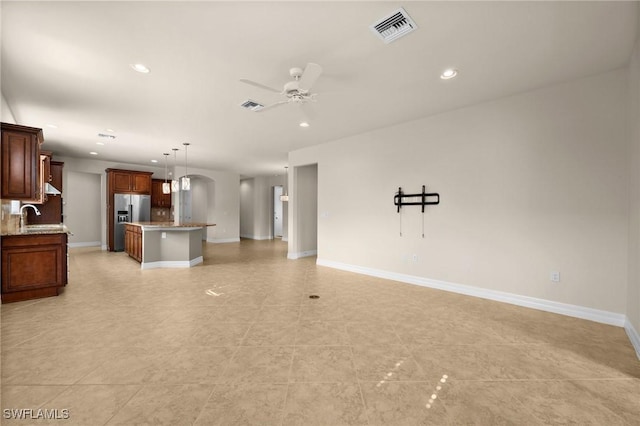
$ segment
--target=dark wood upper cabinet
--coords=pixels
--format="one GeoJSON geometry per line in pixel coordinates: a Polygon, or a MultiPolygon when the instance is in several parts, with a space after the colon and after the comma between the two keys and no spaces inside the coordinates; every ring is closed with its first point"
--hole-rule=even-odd
{"type": "Polygon", "coordinates": [[[37,202],[42,202],[43,191],[41,177],[41,169],[40,146],[43,142],[43,134],[41,129],[5,123],[1,123],[2,139],[1,143],[2,161],[2,173],[1,198],[37,202]]]}
{"type": "Polygon", "coordinates": [[[131,191],[135,193],[142,194],[151,194],[151,173],[147,174],[148,173],[133,173],[132,176],[132,187],[131,191]]]}
{"type": "Polygon", "coordinates": [[[150,195],[151,193],[151,172],[145,172],[111,169],[107,169],[109,189],[112,194],[117,193],[132,193],[150,195]]]}
{"type": "Polygon", "coordinates": [[[162,187],[164,183],[164,180],[158,179],[152,179],[151,206],[155,208],[171,208],[171,193],[167,194],[163,194],[162,187]]]}
{"type": "Polygon", "coordinates": [[[114,193],[127,193],[131,192],[132,184],[131,182],[132,180],[131,172],[113,171],[109,173],[109,179],[112,183],[112,188],[114,193]]]}

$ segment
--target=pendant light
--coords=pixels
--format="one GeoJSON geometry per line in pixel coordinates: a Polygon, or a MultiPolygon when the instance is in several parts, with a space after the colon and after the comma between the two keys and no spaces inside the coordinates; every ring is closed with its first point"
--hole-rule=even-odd
{"type": "Polygon", "coordinates": [[[287,192],[288,174],[288,166],[285,166],[285,173],[284,192],[285,193],[280,196],[280,200],[284,202],[288,202],[289,200],[288,192],[287,192]]]}
{"type": "Polygon", "coordinates": [[[171,183],[171,187],[173,192],[179,192],[180,188],[180,184],[175,175],[176,173],[176,161],[178,148],[173,148],[174,156],[174,175],[171,183]]]}
{"type": "Polygon", "coordinates": [[[185,142],[183,144],[185,148],[185,175],[182,179],[182,184],[181,189],[184,190],[190,190],[190,178],[188,177],[187,160],[187,149],[190,144],[185,142]]]}
{"type": "Polygon", "coordinates": [[[167,182],[167,172],[168,170],[167,159],[170,154],[168,153],[163,153],[163,154],[165,158],[165,177],[164,182],[162,185],[162,193],[165,194],[170,194],[171,192],[171,187],[170,183],[167,182]]]}

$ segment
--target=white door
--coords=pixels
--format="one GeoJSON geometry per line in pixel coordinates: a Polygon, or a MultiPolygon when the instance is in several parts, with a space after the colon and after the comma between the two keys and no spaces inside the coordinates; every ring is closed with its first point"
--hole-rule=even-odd
{"type": "Polygon", "coordinates": [[[278,237],[281,238],[283,234],[283,204],[280,198],[283,192],[283,186],[274,186],[273,191],[273,204],[274,208],[273,215],[273,221],[274,237],[278,237]]]}

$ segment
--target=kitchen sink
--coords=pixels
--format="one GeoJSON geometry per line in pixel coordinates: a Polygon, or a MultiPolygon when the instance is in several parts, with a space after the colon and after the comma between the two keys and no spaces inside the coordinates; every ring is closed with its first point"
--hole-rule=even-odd
{"type": "Polygon", "coordinates": [[[63,225],[65,224],[34,224],[30,225],[26,225],[25,228],[28,229],[60,229],[65,226],[63,225]]]}
{"type": "Polygon", "coordinates": [[[39,233],[56,232],[65,231],[66,229],[65,224],[36,224],[32,225],[28,225],[24,226],[21,230],[22,233],[39,233]]]}

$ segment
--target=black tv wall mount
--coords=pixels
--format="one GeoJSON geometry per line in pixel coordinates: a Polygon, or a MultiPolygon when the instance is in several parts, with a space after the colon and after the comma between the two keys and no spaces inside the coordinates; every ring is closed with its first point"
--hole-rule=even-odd
{"type": "Polygon", "coordinates": [[[406,206],[415,205],[422,206],[422,213],[425,213],[425,205],[437,205],[440,201],[440,197],[438,193],[426,193],[426,186],[422,184],[422,193],[412,194],[404,194],[401,187],[399,187],[397,192],[394,197],[394,203],[397,207],[397,212],[400,212],[401,207],[406,206]]]}

